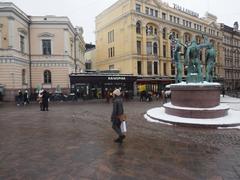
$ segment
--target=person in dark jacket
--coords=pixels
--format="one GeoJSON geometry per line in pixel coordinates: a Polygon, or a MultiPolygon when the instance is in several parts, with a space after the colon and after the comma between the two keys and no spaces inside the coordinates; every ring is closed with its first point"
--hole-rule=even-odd
{"type": "Polygon", "coordinates": [[[121,98],[121,93],[119,89],[115,89],[113,92],[114,99],[113,102],[113,109],[111,117],[112,125],[112,127],[117,134],[118,134],[118,138],[114,140],[117,143],[122,143],[122,142],[125,137],[125,136],[121,131],[121,127],[120,129],[121,123],[121,122],[119,118],[119,116],[124,114],[123,103],[122,96],[121,98]]]}
{"type": "Polygon", "coordinates": [[[44,89],[42,99],[43,107],[43,111],[48,111],[48,105],[49,93],[45,90],[44,89]]]}

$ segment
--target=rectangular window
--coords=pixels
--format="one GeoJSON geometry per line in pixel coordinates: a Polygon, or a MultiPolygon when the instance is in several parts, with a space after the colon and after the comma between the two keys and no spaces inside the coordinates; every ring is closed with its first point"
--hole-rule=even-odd
{"type": "Polygon", "coordinates": [[[163,65],[163,73],[165,77],[167,74],[167,66],[165,62],[163,65]]]}
{"type": "Polygon", "coordinates": [[[25,50],[25,37],[21,35],[20,36],[20,50],[23,54],[25,50]]]}
{"type": "Polygon", "coordinates": [[[170,16],[170,20],[172,23],[173,19],[173,16],[171,14],[170,16]]]}
{"type": "Polygon", "coordinates": [[[158,10],[155,10],[155,17],[158,17],[158,10]]]}
{"type": "Polygon", "coordinates": [[[141,53],[141,41],[137,41],[137,54],[140,55],[141,53]]]}
{"type": "Polygon", "coordinates": [[[166,13],[162,13],[162,19],[165,20],[166,20],[166,13]]]}
{"type": "Polygon", "coordinates": [[[142,65],[141,61],[137,61],[137,71],[138,75],[141,75],[142,73],[142,65]]]}
{"type": "Polygon", "coordinates": [[[141,5],[140,4],[136,4],[136,12],[141,12],[141,5]]]}
{"type": "Polygon", "coordinates": [[[109,32],[108,33],[108,43],[110,43],[114,42],[114,30],[113,30],[109,32]]]}
{"type": "Polygon", "coordinates": [[[149,14],[149,8],[147,6],[145,9],[145,12],[148,16],[149,14]]]}
{"type": "Polygon", "coordinates": [[[148,61],[150,62],[147,62],[147,75],[152,75],[152,62],[148,61]]]}
{"type": "Polygon", "coordinates": [[[113,47],[109,48],[108,49],[108,57],[110,58],[115,56],[115,48],[113,47]]]}
{"type": "Polygon", "coordinates": [[[153,16],[154,14],[153,15],[154,11],[153,9],[150,9],[150,15],[153,16]]]}
{"type": "Polygon", "coordinates": [[[163,57],[166,58],[166,45],[163,45],[163,57]]]}
{"type": "Polygon", "coordinates": [[[152,42],[147,42],[147,55],[152,55],[152,42]]]}
{"type": "Polygon", "coordinates": [[[157,75],[158,73],[158,62],[154,62],[154,74],[157,75]]]}
{"type": "Polygon", "coordinates": [[[51,40],[47,39],[43,40],[42,41],[42,47],[43,55],[51,55],[51,40]]]}

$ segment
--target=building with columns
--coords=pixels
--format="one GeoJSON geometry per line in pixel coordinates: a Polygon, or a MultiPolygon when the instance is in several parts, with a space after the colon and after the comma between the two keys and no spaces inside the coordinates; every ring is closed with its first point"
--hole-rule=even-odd
{"type": "Polygon", "coordinates": [[[234,27],[230,27],[226,25],[222,24],[221,23],[221,27],[223,34],[223,44],[224,62],[224,73],[225,71],[224,85],[225,89],[232,91],[239,91],[240,89],[240,34],[238,22],[234,22],[234,27]]]}
{"type": "MultiPolygon", "coordinates": [[[[149,90],[155,91],[159,91],[164,82],[169,83],[173,81],[176,73],[175,66],[172,60],[171,42],[169,39],[170,32],[184,44],[189,43],[192,39],[196,39],[197,43],[203,43],[202,35],[207,35],[217,51],[217,55],[215,73],[216,77],[222,78],[224,75],[222,56],[222,34],[220,26],[217,22],[217,17],[209,13],[204,18],[200,18],[197,13],[175,4],[171,5],[158,0],[119,0],[96,17],[96,67],[100,70],[118,70],[122,73],[127,74],[132,74],[139,77],[137,84],[147,86],[149,90]]],[[[203,73],[205,76],[205,48],[200,53],[200,57],[203,67],[203,73]]],[[[185,75],[186,71],[183,71],[183,76],[185,75]]]]}
{"type": "Polygon", "coordinates": [[[0,84],[4,85],[5,93],[4,100],[13,100],[18,90],[23,90],[27,89],[33,92],[34,89],[39,88],[44,88],[54,92],[57,87],[61,87],[62,91],[69,91],[70,86],[69,79],[69,74],[76,72],[80,72],[84,67],[84,61],[85,43],[83,37],[83,29],[79,27],[73,27],[68,17],[46,16],[30,16],[26,14],[20,9],[12,3],[6,2],[0,2],[0,84]]]}

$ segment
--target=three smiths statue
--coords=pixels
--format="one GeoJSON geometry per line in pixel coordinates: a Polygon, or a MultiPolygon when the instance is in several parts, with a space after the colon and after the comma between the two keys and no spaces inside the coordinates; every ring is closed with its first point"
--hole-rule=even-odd
{"type": "Polygon", "coordinates": [[[171,34],[170,37],[172,43],[173,41],[174,45],[173,53],[174,55],[174,61],[176,65],[177,72],[175,80],[177,82],[181,82],[182,80],[182,70],[181,55],[183,55],[184,54],[180,52],[181,50],[181,45],[185,47],[186,51],[185,49],[184,55],[185,59],[184,63],[187,68],[187,75],[186,82],[189,83],[196,83],[203,82],[203,78],[202,67],[200,59],[200,50],[203,48],[207,48],[206,53],[206,61],[207,65],[206,72],[206,81],[211,82],[213,81],[213,72],[215,64],[216,54],[216,52],[211,42],[210,43],[208,39],[206,36],[202,36],[204,37],[204,43],[202,44],[197,44],[196,40],[194,38],[189,45],[185,45],[183,44],[177,39],[171,34]]]}

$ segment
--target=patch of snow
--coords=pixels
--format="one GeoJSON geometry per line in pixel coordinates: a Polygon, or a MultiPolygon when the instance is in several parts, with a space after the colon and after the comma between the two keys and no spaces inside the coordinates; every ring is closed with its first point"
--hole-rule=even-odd
{"type": "Polygon", "coordinates": [[[166,122],[173,123],[185,124],[202,125],[211,125],[218,126],[235,125],[240,124],[240,120],[239,115],[240,117],[240,113],[239,111],[229,110],[228,115],[224,117],[208,119],[190,118],[179,117],[171,115],[165,113],[165,109],[161,107],[157,107],[159,108],[154,108],[147,111],[146,115],[150,117],[152,119],[161,121],[161,120],[166,122]]]}
{"type": "Polygon", "coordinates": [[[202,108],[186,107],[176,106],[174,105],[170,102],[165,104],[162,106],[169,108],[175,109],[190,110],[203,110],[201,111],[206,110],[222,110],[229,109],[229,106],[225,104],[221,104],[218,106],[210,108],[202,108]]]}
{"type": "Polygon", "coordinates": [[[209,82],[203,81],[205,82],[193,83],[189,83],[183,82],[175,84],[171,84],[170,86],[172,87],[177,86],[221,86],[221,84],[219,83],[209,82]]]}

